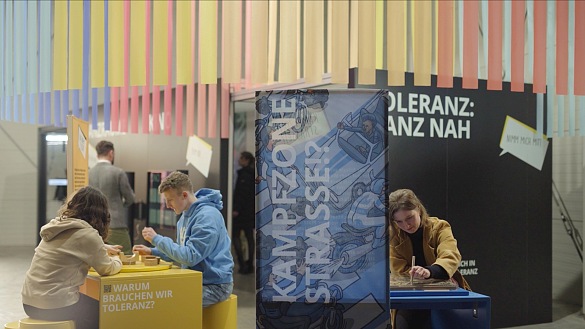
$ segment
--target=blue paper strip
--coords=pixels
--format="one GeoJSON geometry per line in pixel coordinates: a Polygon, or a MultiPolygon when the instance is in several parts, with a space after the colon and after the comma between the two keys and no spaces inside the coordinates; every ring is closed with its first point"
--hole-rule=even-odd
{"type": "Polygon", "coordinates": [[[72,112],[71,110],[72,115],[76,117],[76,118],[80,118],[79,113],[79,90],[75,89],[77,90],[71,90],[72,96],[72,112]]]}
{"type": "Polygon", "coordinates": [[[45,125],[51,125],[51,92],[45,92],[44,95],[44,103],[45,125]]]}
{"type": "Polygon", "coordinates": [[[40,1],[40,8],[39,12],[40,16],[39,35],[39,72],[40,92],[51,92],[51,60],[52,56],[51,47],[51,36],[52,8],[52,3],[49,1],[40,1]]]}
{"type": "Polygon", "coordinates": [[[12,105],[11,102],[12,104],[11,98],[12,100],[12,96],[8,95],[5,98],[5,107],[6,109],[5,114],[6,112],[5,120],[10,121],[11,121],[11,111],[10,109],[12,105]]]}
{"type": "Polygon", "coordinates": [[[59,127],[62,126],[61,121],[61,91],[55,89],[54,94],[54,110],[55,126],[59,127]]]}
{"type": "Polygon", "coordinates": [[[67,126],[67,116],[70,112],[69,101],[69,90],[63,90],[61,94],[62,94],[62,103],[61,101],[62,109],[62,122],[61,122],[63,127],[67,126]]]}
{"type": "Polygon", "coordinates": [[[25,93],[19,96],[19,97],[21,100],[21,109],[22,113],[21,117],[22,123],[27,123],[27,121],[31,121],[30,120],[27,115],[27,104],[28,94],[25,93]]]}
{"type": "Polygon", "coordinates": [[[89,67],[90,45],[90,0],[84,0],[83,17],[83,50],[82,87],[82,116],[83,120],[88,121],[89,119],[88,106],[89,108],[89,67]]]}
{"type": "Polygon", "coordinates": [[[98,89],[96,88],[92,88],[92,129],[97,130],[98,128],[97,124],[98,122],[98,106],[97,102],[98,94],[98,89]]]}
{"type": "Polygon", "coordinates": [[[537,131],[539,135],[543,134],[543,120],[544,122],[543,113],[544,113],[543,108],[544,95],[542,93],[538,93],[537,95],[536,93],[536,107],[537,117],[536,115],[537,123],[537,131]]]}

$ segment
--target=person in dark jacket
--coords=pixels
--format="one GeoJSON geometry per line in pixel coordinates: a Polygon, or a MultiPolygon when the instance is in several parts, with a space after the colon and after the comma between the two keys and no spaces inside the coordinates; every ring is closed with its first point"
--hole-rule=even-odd
{"type": "Polygon", "coordinates": [[[248,274],[254,272],[253,260],[255,247],[254,237],[255,219],[255,176],[254,169],[255,157],[249,152],[243,151],[239,159],[239,164],[242,168],[237,171],[237,177],[233,202],[233,222],[232,239],[236,253],[240,274],[248,274]],[[242,241],[240,237],[243,230],[247,241],[248,257],[245,262],[242,247],[242,241]]]}

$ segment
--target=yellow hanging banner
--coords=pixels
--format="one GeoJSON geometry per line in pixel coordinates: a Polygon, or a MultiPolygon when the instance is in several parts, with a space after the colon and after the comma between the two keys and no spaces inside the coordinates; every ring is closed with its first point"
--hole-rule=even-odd
{"type": "Polygon", "coordinates": [[[305,36],[304,57],[304,74],[305,82],[313,83],[317,83],[321,82],[323,74],[324,63],[324,5],[323,1],[310,1],[305,3],[305,9],[304,32],[305,36]]]}
{"type": "Polygon", "coordinates": [[[153,85],[159,86],[163,85],[167,85],[168,77],[168,50],[167,52],[168,44],[168,5],[167,1],[153,1],[153,23],[152,27],[153,35],[152,55],[153,53],[152,63],[153,85]]]}
{"type": "Polygon", "coordinates": [[[348,75],[349,65],[349,38],[347,26],[349,25],[349,2],[345,0],[333,1],[329,2],[332,8],[332,12],[331,51],[332,62],[331,77],[333,83],[347,84],[349,81],[348,75]]]}
{"type": "Polygon", "coordinates": [[[406,1],[397,0],[387,2],[387,40],[386,45],[387,49],[386,54],[387,58],[388,76],[388,86],[403,86],[405,83],[406,59],[406,23],[407,5],[406,1]]]}
{"type": "Polygon", "coordinates": [[[283,83],[289,83],[297,80],[297,54],[298,50],[297,45],[297,40],[299,32],[298,29],[297,9],[298,3],[294,1],[282,1],[280,4],[280,25],[279,46],[278,82],[283,83]]]}
{"type": "MultiPolygon", "coordinates": [[[[239,0],[227,1],[222,3],[223,9],[222,21],[223,27],[223,49],[222,53],[223,57],[222,78],[224,83],[239,83],[241,79],[242,49],[242,39],[241,35],[242,21],[242,2],[239,0]]],[[[266,49],[267,45],[265,39],[267,24],[260,31],[254,31],[255,19],[251,21],[252,34],[256,38],[264,41],[262,49],[258,49],[257,53],[266,53],[266,49]],[[253,32],[261,32],[260,36],[253,32]]],[[[252,68],[251,77],[254,82],[254,71],[256,63],[254,56],[254,46],[252,46],[252,68]]],[[[252,2],[252,11],[257,3],[267,8],[267,2],[252,2]]],[[[266,22],[266,12],[264,12],[264,19],[260,20],[266,22]]],[[[264,67],[266,66],[266,62],[264,62],[264,67]]],[[[266,60],[265,54],[263,59],[266,60]]]]}
{"type": "Polygon", "coordinates": [[[68,3],[64,1],[55,1],[54,6],[54,25],[53,29],[54,33],[53,52],[53,90],[67,90],[67,57],[68,51],[67,47],[68,9],[68,3]]]}
{"type": "Polygon", "coordinates": [[[104,6],[104,0],[90,0],[91,7],[90,20],[91,27],[90,32],[91,35],[90,40],[90,72],[91,88],[101,88],[105,86],[105,45],[104,6]]]}
{"type": "Polygon", "coordinates": [[[108,1],[108,85],[111,87],[119,87],[124,86],[124,1],[108,1]]]}
{"type": "Polygon", "coordinates": [[[176,23],[175,27],[176,35],[176,83],[179,85],[185,85],[193,83],[193,60],[191,42],[191,1],[178,1],[176,4],[176,23]]]}
{"type": "Polygon", "coordinates": [[[200,83],[207,84],[217,84],[217,2],[213,1],[199,1],[199,48],[200,64],[199,68],[200,72],[200,83]]]}
{"type": "Polygon", "coordinates": [[[68,59],[69,65],[68,76],[69,80],[68,89],[82,89],[83,57],[83,1],[71,1],[69,4],[70,17],[69,26],[69,40],[68,59]]]}
{"type": "Polygon", "coordinates": [[[375,12],[376,6],[374,1],[360,1],[358,5],[358,83],[361,84],[371,85],[375,84],[376,47],[375,43],[376,39],[376,20],[371,18],[376,16],[375,12]]]}
{"type": "Polygon", "coordinates": [[[130,55],[131,60],[129,61],[130,71],[130,86],[144,86],[146,83],[145,67],[146,69],[146,19],[151,19],[146,17],[146,8],[147,2],[143,1],[131,1],[130,33],[130,55]]]}

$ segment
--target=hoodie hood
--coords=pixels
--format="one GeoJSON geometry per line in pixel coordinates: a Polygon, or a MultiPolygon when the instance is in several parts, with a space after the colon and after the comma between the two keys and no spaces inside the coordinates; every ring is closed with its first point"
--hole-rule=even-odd
{"type": "Polygon", "coordinates": [[[93,228],[90,224],[85,221],[79,219],[73,218],[66,218],[56,217],[48,223],[41,228],[40,233],[41,238],[45,241],[49,241],[53,239],[60,234],[65,231],[76,229],[93,228]]]}
{"type": "Polygon", "coordinates": [[[219,190],[217,190],[206,188],[204,188],[199,190],[194,194],[197,199],[194,205],[196,205],[195,208],[199,208],[200,206],[207,205],[215,207],[219,210],[223,209],[222,195],[219,190]]]}

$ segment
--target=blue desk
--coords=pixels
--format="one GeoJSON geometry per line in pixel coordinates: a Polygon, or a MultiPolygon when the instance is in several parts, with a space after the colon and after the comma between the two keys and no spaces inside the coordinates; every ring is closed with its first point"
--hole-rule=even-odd
{"type": "Polygon", "coordinates": [[[419,290],[405,291],[390,291],[390,309],[430,309],[433,329],[467,329],[471,328],[478,329],[490,329],[491,307],[491,301],[490,297],[473,292],[468,292],[460,288],[453,291],[423,291],[419,290]]]}

